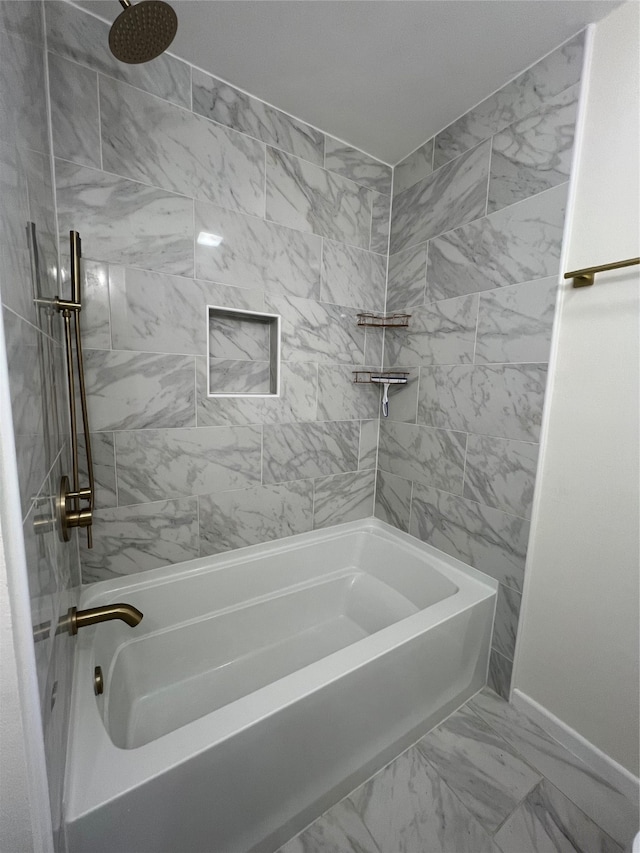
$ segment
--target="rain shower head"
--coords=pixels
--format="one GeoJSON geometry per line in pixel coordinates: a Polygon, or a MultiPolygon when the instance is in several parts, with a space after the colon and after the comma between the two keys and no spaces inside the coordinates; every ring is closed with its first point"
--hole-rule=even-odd
{"type": "Polygon", "coordinates": [[[113,23],[109,35],[109,46],[115,57],[124,63],[135,64],[147,62],[163,53],[170,45],[176,33],[178,24],[176,13],[169,5],[161,0],[143,0],[133,6],[129,0],[119,0],[124,9],[113,23]]]}

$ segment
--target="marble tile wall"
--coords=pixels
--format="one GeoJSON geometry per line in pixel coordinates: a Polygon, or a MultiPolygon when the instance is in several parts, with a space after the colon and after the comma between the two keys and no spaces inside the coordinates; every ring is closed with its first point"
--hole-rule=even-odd
{"type": "MultiPolygon", "coordinates": [[[[66,3],[49,0],[46,7],[59,234],[76,227],[82,233],[84,258],[86,368],[98,487],[93,550],[81,550],[84,583],[265,541],[373,514],[380,390],[351,383],[354,368],[382,364],[382,332],[357,328],[357,312],[384,310],[393,169],[367,155],[168,55],[143,66],[122,66],[107,53],[107,25],[66,3]],[[279,314],[282,319],[281,397],[207,397],[207,305],[279,314]]],[[[243,377],[247,387],[261,379],[258,341],[232,340],[218,329],[219,371],[237,371],[242,362],[255,367],[243,377]]]]}
{"type": "Polygon", "coordinates": [[[7,352],[11,412],[2,412],[0,416],[13,419],[28,579],[34,627],[38,626],[35,652],[49,784],[55,847],[62,850],[61,827],[62,795],[75,639],[55,631],[59,619],[77,602],[80,579],[76,536],[69,544],[62,544],[53,523],[53,495],[57,493],[60,475],[70,473],[67,443],[68,415],[61,318],[35,306],[34,297],[52,297],[59,292],[58,272],[59,266],[46,83],[46,57],[43,4],[38,0],[1,0],[0,5],[0,297],[7,352]]]}
{"type": "Polygon", "coordinates": [[[384,366],[409,370],[409,384],[391,392],[389,420],[381,422],[375,515],[491,575],[500,583],[490,669],[490,684],[505,697],[508,693],[521,598],[556,291],[584,42],[582,33],[546,57],[416,150],[395,167],[386,310],[406,310],[411,314],[410,329],[385,331],[384,366]]]}

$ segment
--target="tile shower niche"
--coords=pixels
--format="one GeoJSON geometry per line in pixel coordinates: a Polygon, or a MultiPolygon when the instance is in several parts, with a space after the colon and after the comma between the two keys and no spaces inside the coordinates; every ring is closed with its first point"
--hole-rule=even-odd
{"type": "Polygon", "coordinates": [[[280,315],[208,306],[208,393],[209,397],[224,396],[279,396],[280,334],[280,315]]]}

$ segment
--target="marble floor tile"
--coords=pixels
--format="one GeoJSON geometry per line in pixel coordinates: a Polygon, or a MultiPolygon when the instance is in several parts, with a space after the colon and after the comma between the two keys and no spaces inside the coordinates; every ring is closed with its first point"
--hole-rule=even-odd
{"type": "Polygon", "coordinates": [[[305,830],[282,847],[277,853],[382,853],[374,841],[350,800],[346,799],[337,804],[305,830]]]}
{"type": "Polygon", "coordinates": [[[623,846],[629,843],[637,831],[639,820],[637,803],[632,803],[620,792],[600,777],[577,757],[572,754],[523,714],[510,705],[504,702],[490,690],[484,689],[470,701],[469,706],[534,767],[617,842],[623,846]]]}
{"type": "Polygon", "coordinates": [[[69,61],[53,53],[48,53],[48,60],[53,148],[55,156],[87,166],[101,167],[100,132],[97,87],[97,74],[93,71],[69,61]]]}
{"type": "Polygon", "coordinates": [[[493,438],[488,436],[468,435],[465,470],[464,497],[501,510],[526,518],[530,516],[535,481],[538,452],[538,444],[493,438]]]}
{"type": "Polygon", "coordinates": [[[472,816],[418,749],[412,747],[350,795],[349,799],[382,853],[478,853],[498,853],[489,836],[472,816]]]}
{"type": "Polygon", "coordinates": [[[417,747],[446,783],[487,832],[493,832],[515,808],[518,804],[541,780],[541,776],[525,763],[512,748],[472,711],[464,707],[419,741],[417,747]]]}
{"type": "Polygon", "coordinates": [[[412,482],[395,475],[379,470],[377,476],[374,516],[408,533],[412,487],[412,482]]]}
{"type": "Polygon", "coordinates": [[[217,123],[251,136],[286,152],[300,157],[318,165],[323,166],[324,144],[324,133],[292,117],[194,67],[192,73],[193,111],[217,123]]]}
{"type": "Polygon", "coordinates": [[[263,484],[326,476],[357,470],[360,433],[360,421],[326,421],[296,424],[285,424],[264,427],[263,450],[263,484]]]}
{"type": "Polygon", "coordinates": [[[409,248],[401,252],[389,256],[386,312],[400,311],[422,305],[425,298],[427,250],[428,244],[424,243],[409,248]]]}
{"type": "Polygon", "coordinates": [[[371,225],[372,203],[371,191],[347,179],[302,160],[267,146],[267,218],[280,224],[365,248],[369,248],[371,225]]]}
{"type": "Polygon", "coordinates": [[[622,848],[547,780],[543,780],[526,798],[495,835],[495,841],[504,853],[603,853],[623,853],[622,848]]]}
{"type": "Polygon", "coordinates": [[[369,470],[340,474],[314,480],[314,503],[313,526],[315,530],[333,525],[370,517],[373,513],[376,470],[369,470]]]}
{"type": "Polygon", "coordinates": [[[371,194],[372,203],[371,210],[371,232],[369,244],[369,249],[374,252],[386,255],[389,249],[389,244],[391,213],[391,197],[387,195],[376,193],[372,191],[371,194]]]}
{"type": "Polygon", "coordinates": [[[264,212],[264,145],[242,134],[236,133],[124,83],[101,77],[99,85],[103,168],[119,175],[245,213],[262,216],[264,212]]]}
{"type": "Polygon", "coordinates": [[[386,257],[342,243],[325,240],[323,247],[322,278],[320,297],[323,302],[355,307],[361,310],[380,312],[384,311],[385,295],[386,257]]]}
{"type": "Polygon", "coordinates": [[[448,492],[461,494],[463,475],[465,442],[466,436],[462,433],[445,430],[427,428],[420,425],[383,421],[380,427],[379,454],[379,467],[384,471],[421,484],[443,489],[448,492]]]}
{"type": "Polygon", "coordinates": [[[337,139],[327,135],[325,145],[325,168],[379,193],[390,195],[391,189],[392,168],[386,164],[357,149],[352,147],[337,139]]]}
{"type": "Polygon", "coordinates": [[[409,188],[433,172],[433,159],[434,139],[432,138],[411,153],[394,167],[394,175],[393,190],[394,196],[409,188]]]}

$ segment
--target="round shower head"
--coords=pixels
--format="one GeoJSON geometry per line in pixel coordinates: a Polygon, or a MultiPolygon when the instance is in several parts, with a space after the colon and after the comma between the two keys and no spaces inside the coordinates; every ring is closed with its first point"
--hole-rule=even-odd
{"type": "Polygon", "coordinates": [[[121,0],[124,10],[113,23],[109,35],[109,46],[115,57],[123,62],[131,64],[143,63],[155,58],[164,52],[172,42],[177,30],[178,23],[175,11],[162,0],[143,0],[135,5],[131,5],[129,0],[121,0]]]}

